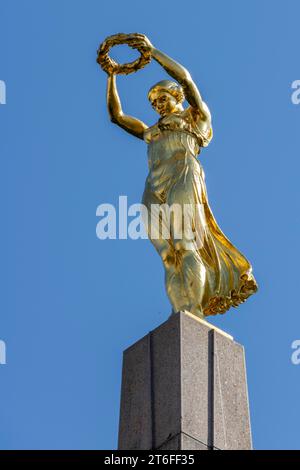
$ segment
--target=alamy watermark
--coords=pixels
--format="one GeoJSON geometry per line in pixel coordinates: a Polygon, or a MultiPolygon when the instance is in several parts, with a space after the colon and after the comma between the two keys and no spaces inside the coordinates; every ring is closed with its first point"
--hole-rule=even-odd
{"type": "Polygon", "coordinates": [[[294,350],[291,356],[291,360],[292,364],[296,365],[300,365],[300,340],[294,340],[291,345],[291,348],[294,350]]]}
{"type": "Polygon", "coordinates": [[[291,100],[294,105],[299,105],[300,103],[300,80],[296,80],[292,82],[291,88],[295,91],[293,91],[291,96],[291,100]]]}
{"type": "Polygon", "coordinates": [[[2,340],[0,340],[0,365],[5,365],[6,363],[6,343],[2,340]]]}
{"type": "Polygon", "coordinates": [[[178,243],[178,247],[183,246],[190,250],[190,243],[198,248],[202,247],[206,229],[206,221],[204,205],[199,203],[191,204],[151,204],[149,208],[139,202],[128,206],[127,197],[123,195],[119,197],[119,203],[117,209],[113,204],[105,203],[101,204],[97,207],[96,214],[100,219],[96,227],[96,234],[98,238],[102,240],[109,239],[147,239],[149,235],[152,240],[161,239],[166,240],[171,239],[178,243]]]}
{"type": "Polygon", "coordinates": [[[0,80],[0,105],[5,105],[6,103],[6,83],[2,80],[0,80]]]}

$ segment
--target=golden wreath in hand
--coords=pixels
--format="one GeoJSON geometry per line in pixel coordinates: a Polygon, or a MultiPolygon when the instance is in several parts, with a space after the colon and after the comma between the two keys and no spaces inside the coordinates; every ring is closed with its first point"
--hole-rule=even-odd
{"type": "Polygon", "coordinates": [[[109,74],[124,74],[126,75],[136,71],[146,66],[151,60],[151,48],[149,47],[147,37],[138,33],[134,33],[128,34],[120,33],[108,37],[100,46],[97,52],[98,52],[97,61],[104,71],[109,74]],[[119,64],[108,55],[110,48],[120,44],[126,44],[131,47],[138,50],[141,54],[139,58],[132,62],[123,64],[119,64]]]}

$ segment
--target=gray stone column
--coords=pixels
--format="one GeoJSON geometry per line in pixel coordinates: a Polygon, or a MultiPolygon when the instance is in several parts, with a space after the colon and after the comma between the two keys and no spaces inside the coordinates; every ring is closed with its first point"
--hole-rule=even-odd
{"type": "Polygon", "coordinates": [[[118,449],[123,450],[179,450],[252,449],[244,353],[243,347],[234,341],[232,337],[221,330],[187,312],[179,312],[174,314],[164,323],[124,351],[123,365],[118,449]]]}

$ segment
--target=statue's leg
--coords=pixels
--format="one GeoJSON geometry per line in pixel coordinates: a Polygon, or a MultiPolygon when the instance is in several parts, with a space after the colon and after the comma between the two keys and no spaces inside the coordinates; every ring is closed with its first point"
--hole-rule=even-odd
{"type": "Polygon", "coordinates": [[[181,249],[182,257],[182,270],[185,289],[187,293],[189,300],[190,308],[190,312],[200,317],[204,318],[203,310],[203,306],[204,300],[206,296],[206,284],[207,286],[206,277],[206,269],[201,260],[201,259],[196,251],[181,249]]]}
{"type": "Polygon", "coordinates": [[[179,269],[175,262],[170,263],[168,259],[163,259],[165,270],[165,282],[166,290],[174,311],[176,312],[184,310],[189,310],[190,306],[189,299],[186,293],[184,281],[181,269],[179,269]]]}
{"type": "Polygon", "coordinates": [[[154,205],[156,208],[161,207],[161,200],[151,191],[146,187],[143,197],[143,203],[147,209],[147,228],[148,236],[162,260],[165,268],[165,287],[174,311],[187,310],[189,309],[189,305],[188,298],[186,294],[181,270],[178,267],[178,261],[174,247],[173,239],[169,237],[164,238],[163,235],[169,233],[169,227],[166,226],[166,218],[161,219],[158,211],[153,209],[154,205]]]}
{"type": "Polygon", "coordinates": [[[181,207],[181,213],[172,219],[172,238],[175,250],[176,257],[179,261],[178,268],[181,273],[183,288],[185,295],[188,300],[188,311],[204,319],[203,308],[208,296],[209,284],[207,280],[208,273],[204,261],[201,256],[201,252],[204,248],[207,234],[206,229],[206,220],[203,206],[200,195],[201,188],[197,187],[197,180],[193,172],[193,167],[186,166],[186,171],[182,172],[183,177],[177,179],[168,196],[168,203],[170,207],[177,205],[181,207]]]}

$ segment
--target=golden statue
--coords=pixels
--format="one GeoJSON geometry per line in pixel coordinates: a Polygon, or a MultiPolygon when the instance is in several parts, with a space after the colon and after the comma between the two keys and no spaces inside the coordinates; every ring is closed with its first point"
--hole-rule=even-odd
{"type": "MultiPolygon", "coordinates": [[[[231,306],[236,307],[257,290],[257,286],[250,263],[236,247],[231,243],[218,226],[208,202],[204,171],[197,157],[201,149],[209,144],[213,136],[210,112],[191,76],[184,67],[154,47],[145,35],[134,33],[129,35],[119,34],[107,38],[99,48],[97,61],[108,74],[107,95],[107,104],[111,121],[134,136],[144,140],[148,145],[148,159],[149,171],[142,200],[150,215],[152,206],[162,208],[174,206],[184,209],[185,205],[191,208],[188,213],[188,221],[193,233],[198,235],[198,240],[185,236],[177,237],[178,230],[182,224],[182,218],[174,216],[168,219],[171,225],[169,238],[162,236],[162,226],[158,237],[150,230],[153,218],[147,223],[148,235],[164,264],[166,290],[174,311],[186,310],[203,319],[207,316],[226,312],[231,306]],[[150,103],[160,116],[158,122],[149,127],[140,120],[123,113],[116,85],[116,73],[128,74],[148,64],[151,59],[155,59],[176,82],[168,80],[160,81],[150,89],[148,96],[150,103]],[[125,43],[141,53],[140,59],[129,64],[119,65],[108,56],[108,51],[113,45],[125,43]],[[185,98],[189,105],[185,110],[182,104],[185,98]]],[[[156,215],[156,224],[164,224],[161,213],[156,215]]]]}

